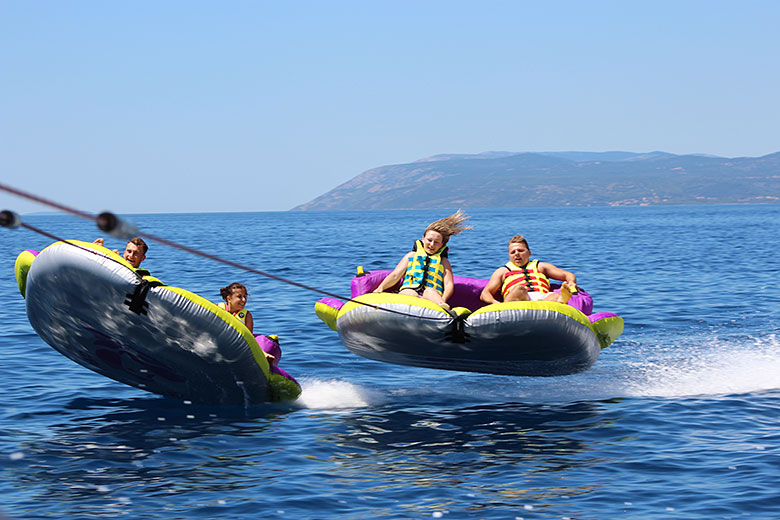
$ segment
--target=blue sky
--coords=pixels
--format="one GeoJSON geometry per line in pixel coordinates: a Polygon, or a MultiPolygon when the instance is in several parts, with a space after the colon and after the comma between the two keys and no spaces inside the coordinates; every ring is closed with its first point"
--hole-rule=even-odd
{"type": "MultiPolygon", "coordinates": [[[[780,93],[780,2],[663,1],[527,2],[400,1],[376,2],[134,0],[130,1],[0,0],[0,182],[87,211],[113,210],[119,213],[285,210],[306,202],[372,167],[409,162],[435,154],[493,151],[662,151],[730,156],[758,156],[779,151],[780,93]]],[[[25,213],[47,209],[0,193],[0,207],[25,213]]]]}

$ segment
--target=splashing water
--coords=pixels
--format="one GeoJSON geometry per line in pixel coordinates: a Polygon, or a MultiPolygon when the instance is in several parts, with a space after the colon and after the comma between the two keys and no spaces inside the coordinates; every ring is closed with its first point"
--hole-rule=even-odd
{"type": "Polygon", "coordinates": [[[765,338],[753,338],[747,343],[718,340],[709,340],[699,347],[691,346],[681,348],[675,352],[667,351],[668,357],[632,366],[630,371],[634,380],[629,392],[630,396],[655,396],[668,397],[748,393],[780,388],[780,342],[775,335],[770,335],[765,338]]]}
{"type": "Polygon", "coordinates": [[[344,381],[332,380],[325,381],[324,380],[302,380],[302,394],[295,403],[305,408],[326,410],[331,409],[346,409],[361,408],[379,404],[385,400],[381,393],[344,381]]]}

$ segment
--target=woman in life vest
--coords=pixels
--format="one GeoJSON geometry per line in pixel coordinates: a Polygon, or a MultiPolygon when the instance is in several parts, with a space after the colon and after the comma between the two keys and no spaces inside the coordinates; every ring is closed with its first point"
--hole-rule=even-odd
{"type": "Polygon", "coordinates": [[[225,301],[216,304],[221,308],[229,312],[246,325],[251,333],[253,330],[253,319],[251,313],[245,307],[247,301],[248,293],[246,288],[242,283],[234,282],[228,286],[220,289],[220,294],[225,301]]]}
{"type": "Polygon", "coordinates": [[[543,300],[567,303],[572,293],[577,291],[576,276],[570,272],[557,267],[550,263],[530,259],[531,251],[525,238],[521,235],[516,235],[510,239],[508,247],[509,262],[495,270],[480,296],[481,300],[488,304],[515,301],[528,301],[543,300]],[[549,279],[563,281],[560,294],[551,292],[549,279]]]}
{"type": "Polygon", "coordinates": [[[392,291],[400,282],[399,293],[413,296],[422,297],[449,309],[447,301],[454,289],[452,268],[447,255],[447,244],[450,237],[472,228],[463,224],[469,217],[459,209],[454,215],[433,222],[426,229],[421,240],[417,240],[413,250],[404,255],[392,272],[387,275],[374,292],[392,291]]]}
{"type": "MultiPolygon", "coordinates": [[[[241,283],[235,282],[225,287],[220,289],[220,293],[225,302],[217,303],[217,306],[231,313],[238,319],[253,333],[253,318],[250,312],[245,307],[247,301],[248,293],[247,288],[241,283]]],[[[270,366],[276,367],[281,357],[281,350],[279,343],[278,336],[274,335],[258,335],[256,338],[270,366]]]]}

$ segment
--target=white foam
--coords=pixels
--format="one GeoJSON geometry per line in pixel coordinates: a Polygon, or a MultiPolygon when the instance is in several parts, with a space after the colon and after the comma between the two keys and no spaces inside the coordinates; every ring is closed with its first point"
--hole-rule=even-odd
{"type": "Polygon", "coordinates": [[[381,404],[385,399],[382,393],[370,390],[348,382],[336,380],[305,380],[301,381],[302,393],[295,403],[306,408],[326,410],[361,408],[381,404]]]}
{"type": "Polygon", "coordinates": [[[418,383],[412,387],[366,387],[339,380],[302,380],[303,392],[296,404],[307,408],[325,410],[337,410],[374,407],[391,401],[413,405],[442,399],[448,402],[454,395],[467,402],[471,399],[478,403],[512,401],[548,403],[560,403],[628,397],[677,397],[740,394],[780,389],[780,337],[769,335],[763,338],[720,339],[695,337],[677,338],[674,345],[635,344],[613,354],[607,349],[592,368],[584,373],[560,377],[507,377],[439,371],[421,373],[418,383]]]}
{"type": "Polygon", "coordinates": [[[613,354],[606,350],[594,366],[586,372],[569,376],[545,378],[537,377],[498,378],[487,376],[469,376],[468,384],[464,386],[462,378],[439,382],[435,387],[421,386],[404,390],[395,389],[394,394],[410,400],[423,395],[430,396],[437,393],[468,395],[482,402],[493,400],[552,403],[608,399],[619,397],[677,397],[740,394],[780,389],[780,339],[773,335],[760,339],[726,339],[678,338],[675,345],[638,345],[627,347],[626,351],[613,354]]]}
{"type": "Polygon", "coordinates": [[[771,335],[765,338],[739,342],[725,340],[710,340],[691,347],[686,351],[684,346],[677,347],[675,352],[666,352],[664,357],[642,363],[633,363],[630,369],[631,383],[627,389],[630,396],[683,396],[735,394],[780,389],[780,342],[776,336],[771,335]]]}

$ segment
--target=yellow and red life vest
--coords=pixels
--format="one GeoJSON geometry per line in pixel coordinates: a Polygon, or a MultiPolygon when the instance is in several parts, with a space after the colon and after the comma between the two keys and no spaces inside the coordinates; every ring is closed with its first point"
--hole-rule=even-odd
{"type": "MultiPolygon", "coordinates": [[[[245,323],[246,317],[248,312],[246,308],[244,308],[234,313],[231,313],[243,323],[245,323]]],[[[219,302],[221,303],[217,303],[217,306],[227,311],[227,303],[225,302],[219,302]]]]}
{"type": "Polygon", "coordinates": [[[511,288],[519,284],[523,286],[530,292],[550,293],[550,283],[547,277],[538,269],[539,260],[535,259],[530,261],[523,266],[518,266],[511,261],[504,265],[510,271],[504,275],[504,279],[502,287],[502,296],[505,298],[511,288]]]}
{"type": "Polygon", "coordinates": [[[415,243],[415,250],[408,258],[407,268],[400,289],[408,289],[419,290],[429,286],[433,288],[442,295],[444,291],[444,278],[445,272],[443,260],[447,255],[448,248],[445,246],[437,252],[429,255],[425,250],[422,241],[418,240],[415,243]]]}

